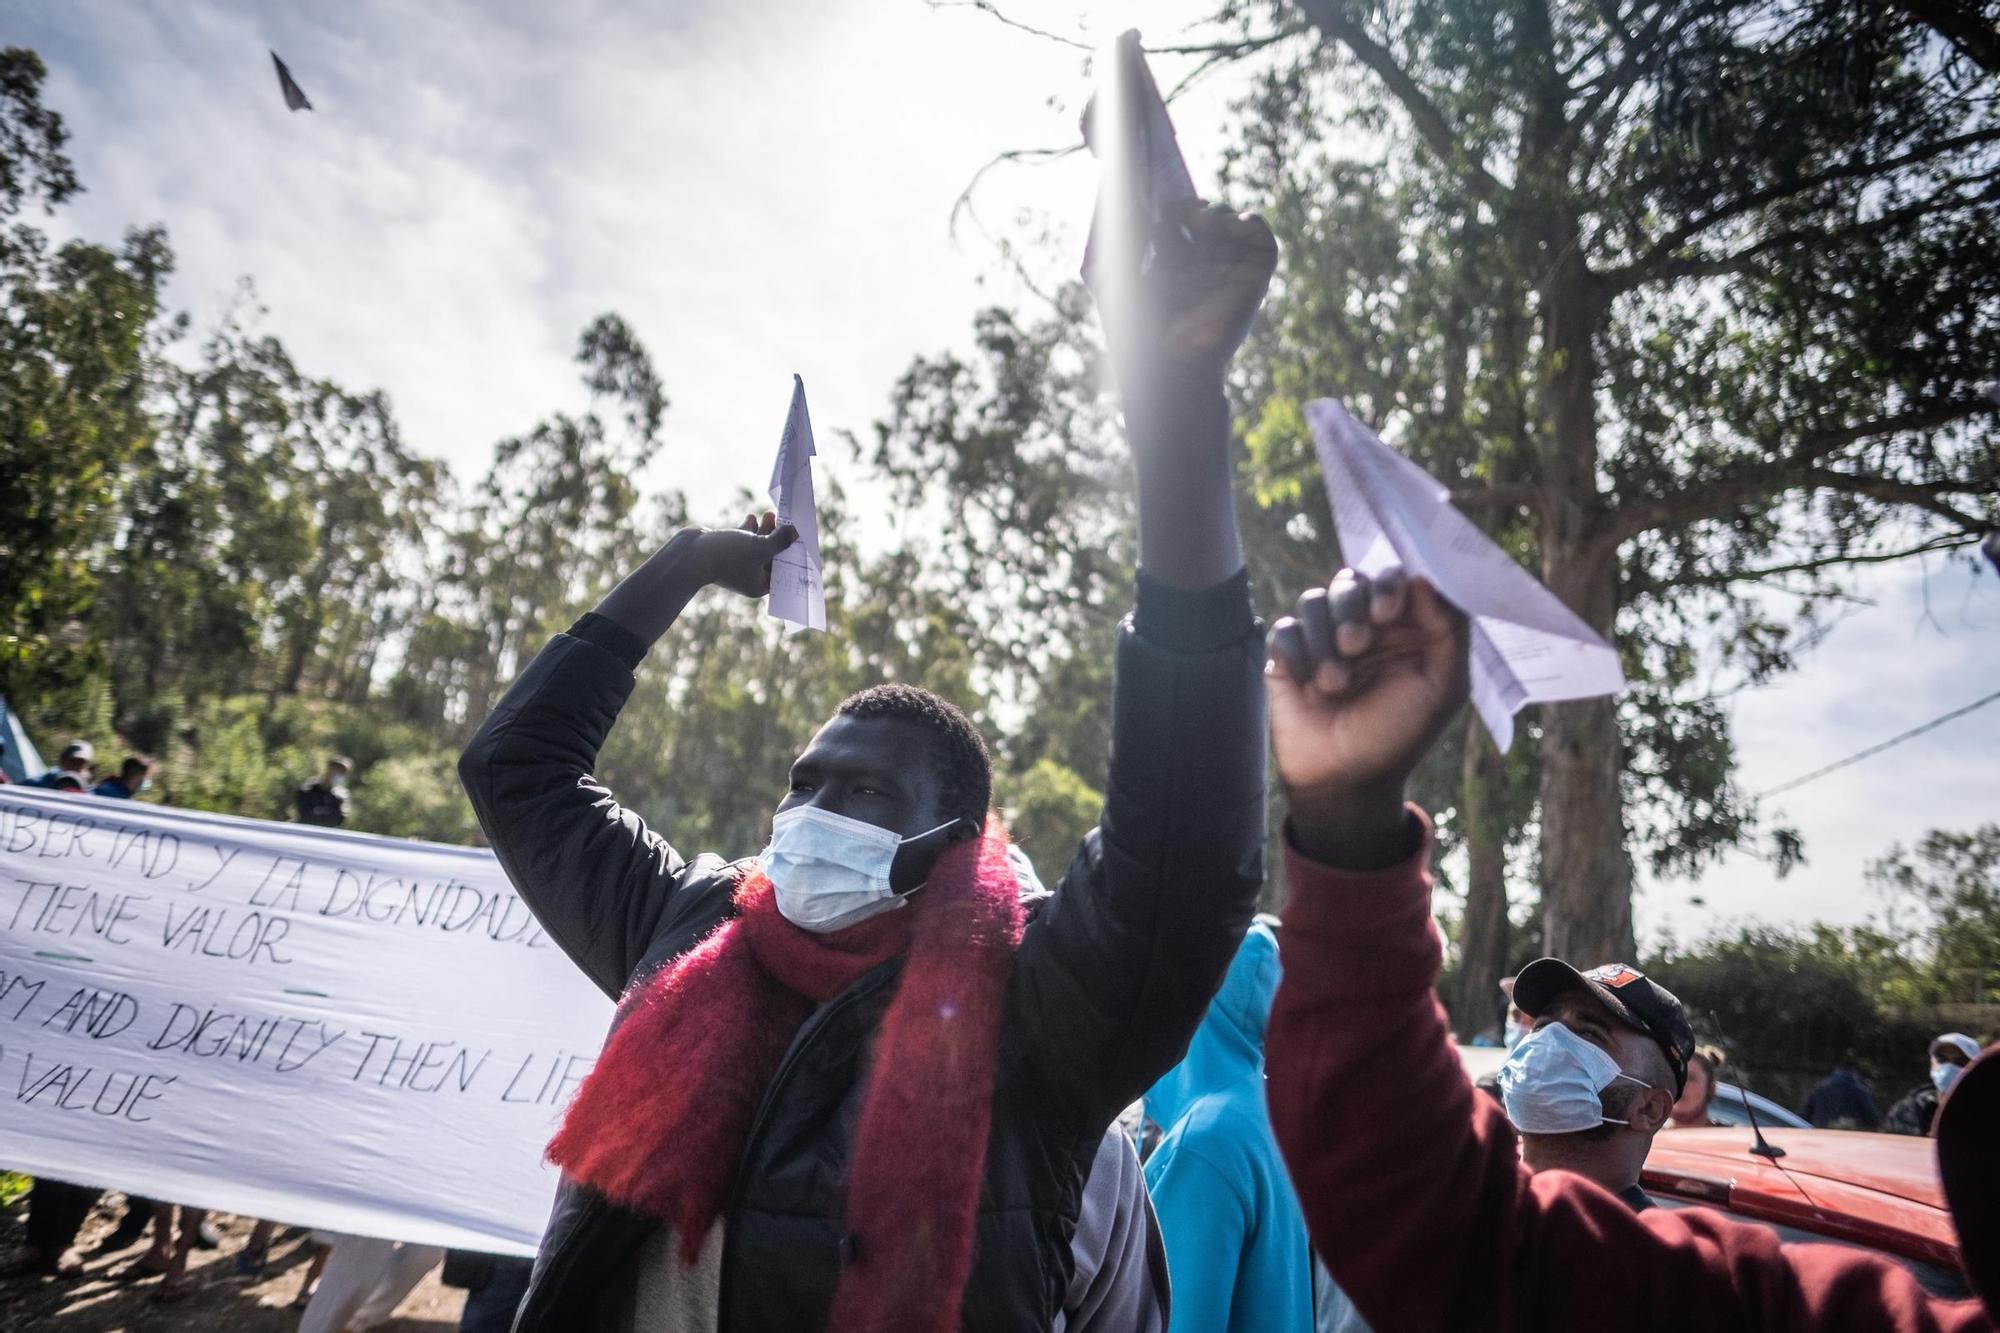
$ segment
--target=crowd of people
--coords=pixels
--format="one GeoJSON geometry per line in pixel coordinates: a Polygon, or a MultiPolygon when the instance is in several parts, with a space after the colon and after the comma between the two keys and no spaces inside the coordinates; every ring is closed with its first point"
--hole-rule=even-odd
{"type": "MultiPolygon", "coordinates": [[[[1100,309],[1136,464],[1140,541],[1134,605],[1113,646],[1112,738],[1103,814],[1050,892],[993,815],[991,760],[975,724],[934,693],[890,682],[844,701],[793,762],[760,854],[688,856],[613,797],[594,770],[641,662],[704,588],[761,598],[794,531],[770,514],[675,536],[526,666],[462,755],[459,775],[499,862],[557,945],[619,1007],[609,1037],[546,1151],[563,1178],[537,1261],[455,1258],[475,1317],[525,1333],[577,1330],[1197,1330],[1670,1328],[1968,1330],[1992,1327],[1979,1302],[1933,1298],[1904,1268],[1850,1247],[1781,1245],[1775,1231],[1707,1209],[1657,1207],[1640,1178],[1657,1134],[1707,1120],[1719,1073],[1677,997],[1628,962],[1542,958],[1510,981],[1505,1056],[1488,1097],[1468,1079],[1434,992],[1443,950],[1431,913],[1430,823],[1406,797],[1410,776],[1466,703],[1469,667],[1466,621],[1423,580],[1342,571],[1265,630],[1254,614],[1236,523],[1224,373],[1261,303],[1277,250],[1261,219],[1200,206],[1178,217],[1160,263],[1098,274],[1100,309]],[[1265,875],[1267,755],[1282,782],[1287,905],[1281,921],[1255,915],[1265,875]]],[[[1999,1059],[1962,1034],[1944,1035],[1928,1103],[1910,1110],[1933,1133],[1972,1288],[2000,1303],[1999,1059]]],[[[304,1330],[367,1326],[444,1255],[420,1246],[345,1237],[334,1246],[304,1330]]],[[[347,764],[336,760],[298,795],[302,821],[340,823],[347,764]]],[[[1827,1123],[1873,1116],[1849,1069],[1814,1093],[1827,1123]]],[[[83,783],[91,755],[71,745],[58,769],[83,783]]]]}

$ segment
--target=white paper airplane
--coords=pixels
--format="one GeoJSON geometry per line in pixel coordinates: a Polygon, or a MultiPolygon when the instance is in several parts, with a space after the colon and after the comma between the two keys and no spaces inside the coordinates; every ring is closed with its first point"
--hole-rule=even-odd
{"type": "Polygon", "coordinates": [[[1394,566],[1427,579],[1471,620],[1471,693],[1473,702],[1499,750],[1511,747],[1514,715],[1524,704],[1595,697],[1621,692],[1626,684],[1614,649],[1449,503],[1447,489],[1364,427],[1337,401],[1322,398],[1306,408],[1346,564],[1370,576],[1394,566]]]}
{"type": "Polygon", "coordinates": [[[1145,59],[1137,30],[1122,34],[1104,60],[1099,86],[1085,117],[1086,137],[1101,166],[1099,194],[1082,265],[1082,277],[1098,293],[1097,268],[1113,245],[1106,229],[1135,210],[1141,225],[1120,229],[1147,238],[1137,262],[1140,273],[1149,270],[1156,257],[1151,237],[1171,207],[1199,197],[1181,154],[1167,109],[1145,59]]]}
{"type": "Polygon", "coordinates": [[[788,523],[797,528],[798,540],[775,557],[767,613],[798,628],[826,629],[826,619],[817,526],[812,459],[817,456],[801,377],[795,375],[789,410],[768,490],[781,524],[788,523]]]}

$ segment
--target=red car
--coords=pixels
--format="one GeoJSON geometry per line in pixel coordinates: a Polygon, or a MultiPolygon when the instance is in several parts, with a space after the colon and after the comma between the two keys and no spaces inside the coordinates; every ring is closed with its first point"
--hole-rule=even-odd
{"type": "Polygon", "coordinates": [[[1662,1206],[1708,1205],[1745,1219],[1770,1224],[1789,1242],[1832,1242],[1880,1253],[1905,1267],[1934,1295],[1949,1298],[1970,1297],[1938,1171],[1934,1142],[1926,1138],[1829,1130],[1765,1129],[1764,1139],[1784,1155],[1773,1159],[1754,1153],[1755,1135],[1746,1127],[1664,1131],[1655,1140],[1641,1180],[1645,1189],[1662,1206]]]}

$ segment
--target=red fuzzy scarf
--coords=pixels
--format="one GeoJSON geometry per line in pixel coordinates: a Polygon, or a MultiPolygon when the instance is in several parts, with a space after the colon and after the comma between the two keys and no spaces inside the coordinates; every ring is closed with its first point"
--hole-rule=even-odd
{"type": "Polygon", "coordinates": [[[795,1033],[817,1005],[836,996],[869,969],[907,949],[908,959],[879,1031],[848,1176],[844,1223],[859,1244],[840,1281],[828,1326],[832,1333],[955,1329],[972,1255],[973,1226],[988,1141],[998,1022],[1024,919],[1003,829],[990,818],[982,837],[947,850],[910,906],[823,936],[800,929],[779,915],[769,880],[756,870],[737,889],[738,915],[623,1001],[627,1010],[548,1148],[549,1160],[616,1203],[672,1224],[684,1259],[691,1264],[727,1200],[756,1110],[795,1033]]]}

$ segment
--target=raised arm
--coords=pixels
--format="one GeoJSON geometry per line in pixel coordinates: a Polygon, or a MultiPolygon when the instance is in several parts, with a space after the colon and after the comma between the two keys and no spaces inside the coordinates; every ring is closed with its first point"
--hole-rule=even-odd
{"type": "Polygon", "coordinates": [[[639,659],[701,589],[714,584],[751,597],[768,593],[771,562],[796,536],[767,514],[733,530],[683,530],[617,586],[595,609],[538,654],[491,713],[459,759],[459,775],[484,832],[518,892],[557,943],[607,994],[619,995],[656,933],[671,913],[693,907],[681,892],[689,866],[669,843],[617,800],[593,775],[597,754],[631,691],[639,659]]]}
{"type": "Polygon", "coordinates": [[[1137,477],[1141,562],[1135,613],[1118,631],[1112,741],[1104,814],[1065,878],[1024,937],[1015,985],[1037,1033],[1033,1048],[1048,1096],[1094,1131],[1180,1059],[1251,918],[1263,877],[1263,700],[1256,673],[1262,656],[1236,527],[1224,372],[1256,313],[1275,264],[1276,245],[1261,219],[1198,207],[1176,223],[1191,241],[1150,272],[1100,284],[1100,311],[1124,406],[1137,477]]]}
{"type": "Polygon", "coordinates": [[[1272,1122],[1306,1215],[1314,1249],[1370,1326],[1385,1330],[1534,1330],[1596,1327],[1609,1316],[1631,1329],[1750,1328],[1776,1333],[1987,1329],[1976,1303],[1931,1301],[1906,1270],[1846,1247],[1782,1245],[1776,1231],[1699,1208],[1637,1212],[1597,1185],[1562,1170],[1530,1176],[1500,1107],[1474,1091],[1456,1055],[1434,989],[1443,953],[1430,910],[1427,827],[1402,799],[1407,778],[1462,705],[1467,691],[1465,623],[1424,584],[1399,585],[1343,574],[1273,628],[1268,669],[1274,758],[1288,798],[1287,857],[1291,897],[1279,935],[1284,972],[1268,1030],[1266,1087],[1272,1122]]]}

